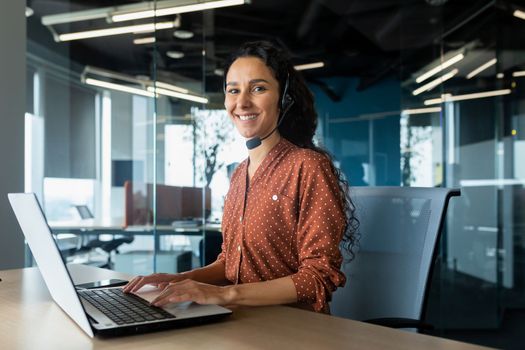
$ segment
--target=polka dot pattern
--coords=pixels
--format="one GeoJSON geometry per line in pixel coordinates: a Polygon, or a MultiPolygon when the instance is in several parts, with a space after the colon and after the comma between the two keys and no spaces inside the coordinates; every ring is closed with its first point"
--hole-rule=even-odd
{"type": "Polygon", "coordinates": [[[233,174],[225,205],[222,224],[223,238],[222,252],[217,259],[224,262],[226,269],[226,277],[233,283],[247,283],[270,280],[291,275],[297,292],[298,303],[319,312],[329,312],[328,302],[334,290],[345,283],[345,276],[340,270],[342,259],[339,249],[339,243],[342,238],[345,222],[345,218],[338,187],[338,180],[331,171],[329,160],[315,151],[299,148],[283,138],[264,159],[248,185],[247,176],[248,160],[242,162],[233,174]]]}

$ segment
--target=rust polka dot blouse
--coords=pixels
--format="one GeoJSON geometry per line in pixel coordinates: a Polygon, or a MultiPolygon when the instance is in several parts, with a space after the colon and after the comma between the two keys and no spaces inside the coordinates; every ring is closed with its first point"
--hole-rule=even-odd
{"type": "Polygon", "coordinates": [[[217,259],[225,264],[226,278],[233,283],[248,283],[270,280],[290,275],[296,287],[298,305],[320,312],[329,313],[328,302],[333,291],[345,283],[345,276],[340,270],[342,257],[338,247],[343,235],[345,218],[336,176],[332,173],[328,159],[315,151],[299,148],[282,137],[280,142],[268,153],[248,184],[247,177],[248,159],[241,163],[232,176],[230,188],[225,201],[222,225],[223,237],[222,251],[217,259]]]}

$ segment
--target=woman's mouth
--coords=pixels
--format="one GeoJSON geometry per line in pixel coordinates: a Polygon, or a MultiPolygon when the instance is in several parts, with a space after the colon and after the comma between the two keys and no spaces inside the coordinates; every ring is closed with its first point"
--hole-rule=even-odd
{"type": "Polygon", "coordinates": [[[244,115],[238,115],[239,119],[243,120],[241,121],[246,121],[253,120],[257,118],[257,114],[246,114],[244,115]]]}

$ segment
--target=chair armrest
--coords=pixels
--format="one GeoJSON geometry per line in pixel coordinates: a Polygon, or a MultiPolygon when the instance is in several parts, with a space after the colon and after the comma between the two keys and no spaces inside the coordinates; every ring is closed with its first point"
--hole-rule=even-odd
{"type": "Polygon", "coordinates": [[[406,318],[398,318],[390,317],[388,318],[380,318],[365,320],[364,322],[388,327],[393,328],[415,328],[419,330],[432,330],[435,328],[431,325],[423,322],[419,320],[406,318]]]}
{"type": "Polygon", "coordinates": [[[127,244],[133,242],[134,238],[133,236],[131,236],[127,237],[117,238],[109,241],[105,241],[101,244],[100,248],[109,253],[114,250],[118,248],[121,245],[126,243],[127,244]]]}

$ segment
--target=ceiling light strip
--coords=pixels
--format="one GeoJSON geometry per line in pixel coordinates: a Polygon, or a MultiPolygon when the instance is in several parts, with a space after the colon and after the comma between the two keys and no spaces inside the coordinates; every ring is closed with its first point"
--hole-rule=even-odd
{"type": "Polygon", "coordinates": [[[152,92],[143,90],[144,89],[135,88],[119,84],[112,83],[95,79],[90,78],[86,78],[84,83],[91,85],[103,88],[120,91],[143,96],[149,97],[153,97],[156,95],[152,92]]]}
{"type": "Polygon", "coordinates": [[[157,81],[156,83],[155,81],[155,86],[165,89],[171,90],[185,94],[189,94],[190,92],[190,91],[184,88],[171,84],[159,81],[157,81]]]}
{"type": "Polygon", "coordinates": [[[209,102],[207,98],[199,96],[192,95],[179,92],[161,88],[155,87],[151,87],[151,86],[146,89],[150,92],[177,98],[205,104],[209,102]]]}
{"type": "Polygon", "coordinates": [[[105,77],[114,80],[119,80],[127,82],[133,84],[142,86],[144,84],[143,80],[124,74],[118,73],[108,70],[96,67],[90,66],[86,66],[83,71],[81,75],[82,77],[86,77],[89,75],[93,75],[105,77]]]}
{"type": "MultiPolygon", "coordinates": [[[[189,5],[192,3],[202,3],[202,0],[160,0],[156,1],[144,1],[136,3],[124,5],[97,8],[93,9],[69,12],[43,16],[42,19],[42,24],[46,26],[52,26],[58,24],[78,22],[87,20],[106,19],[111,19],[111,15],[116,14],[126,14],[140,12],[144,12],[150,10],[171,8],[180,6],[182,2],[189,5]]],[[[243,3],[248,3],[251,1],[247,0],[243,3]]]]}
{"type": "Polygon", "coordinates": [[[443,96],[439,98],[429,99],[424,101],[424,105],[428,105],[439,104],[443,102],[443,100],[448,98],[453,95],[449,94],[444,94],[446,95],[441,95],[443,96]]]}
{"type": "Polygon", "coordinates": [[[512,73],[512,76],[515,77],[521,77],[525,76],[525,71],[516,71],[512,73]]]}
{"type": "Polygon", "coordinates": [[[94,30],[87,31],[63,34],[58,35],[56,38],[57,41],[68,41],[91,38],[132,33],[135,32],[151,31],[158,30],[173,28],[175,23],[171,22],[161,22],[159,23],[152,23],[129,26],[111,28],[94,30]]]}
{"type": "Polygon", "coordinates": [[[494,58],[490,60],[472,71],[465,77],[468,79],[470,79],[475,76],[481,72],[494,65],[497,63],[497,58],[494,58]]]}
{"type": "Polygon", "coordinates": [[[512,92],[511,89],[504,89],[500,90],[496,90],[470,94],[458,95],[445,94],[440,98],[425,100],[423,105],[429,105],[438,104],[444,102],[449,102],[467,100],[483,98],[492,97],[509,94],[512,92]]]}
{"type": "MultiPolygon", "coordinates": [[[[92,76],[94,75],[103,77],[115,80],[119,80],[127,82],[136,85],[151,87],[155,86],[166,89],[171,90],[182,93],[198,96],[197,94],[193,93],[189,90],[173,84],[160,81],[153,82],[153,80],[145,79],[140,79],[123,74],[114,72],[107,70],[90,66],[86,66],[82,74],[83,79],[86,80],[88,75],[92,76]]],[[[98,80],[100,79],[91,78],[90,79],[98,80]]]]}
{"type": "Polygon", "coordinates": [[[139,45],[146,44],[154,43],[156,42],[156,38],[154,37],[145,37],[143,38],[137,38],[133,40],[133,42],[135,45],[139,45]]]}
{"type": "Polygon", "coordinates": [[[42,16],[42,24],[46,26],[56,25],[57,24],[70,23],[88,20],[101,19],[107,17],[107,13],[110,8],[99,8],[90,10],[86,10],[64,13],[42,16]]]}
{"type": "Polygon", "coordinates": [[[325,67],[324,62],[314,62],[312,63],[297,65],[295,65],[294,68],[299,71],[302,70],[304,70],[313,69],[325,67]]]}
{"type": "Polygon", "coordinates": [[[441,107],[428,107],[428,108],[408,109],[402,111],[401,114],[402,115],[410,115],[419,114],[434,113],[438,113],[442,111],[441,107]]]}
{"type": "Polygon", "coordinates": [[[520,10],[515,10],[513,13],[514,16],[521,19],[525,20],[525,12],[520,10]]]}
{"type": "Polygon", "coordinates": [[[459,53],[461,54],[456,55],[445,61],[441,64],[431,69],[425,73],[420,76],[416,78],[416,83],[420,83],[434,75],[447,68],[455,63],[459,62],[461,60],[465,57],[463,53],[459,53]]]}
{"type": "Polygon", "coordinates": [[[440,84],[450,79],[456,75],[459,72],[458,69],[455,69],[434,80],[416,89],[411,93],[415,96],[416,96],[423,92],[428,91],[429,91],[440,84]]]}
{"type": "MultiPolygon", "coordinates": [[[[165,16],[184,13],[200,11],[217,8],[241,5],[245,4],[246,0],[218,0],[216,1],[211,1],[192,4],[175,6],[163,8],[151,9],[140,11],[128,12],[124,13],[120,12],[113,12],[110,19],[114,22],[119,22],[139,19],[165,16]]],[[[156,5],[162,6],[160,2],[156,5]]]]}

